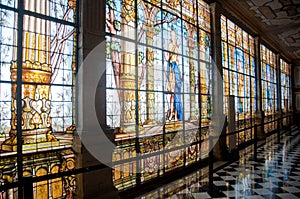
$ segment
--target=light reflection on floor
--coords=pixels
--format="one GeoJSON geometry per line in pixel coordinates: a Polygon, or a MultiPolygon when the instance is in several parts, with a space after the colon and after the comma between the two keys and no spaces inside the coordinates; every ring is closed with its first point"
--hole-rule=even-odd
{"type": "Polygon", "coordinates": [[[207,192],[208,180],[207,176],[204,175],[208,173],[208,168],[204,168],[164,186],[136,198],[144,199],[167,198],[173,199],[182,198],[194,199],[211,198],[253,198],[257,199],[262,198],[282,198],[287,199],[300,198],[300,146],[298,146],[300,139],[299,130],[295,128],[291,136],[283,136],[281,144],[276,144],[277,139],[276,135],[268,138],[266,144],[262,147],[258,148],[258,161],[253,161],[253,146],[248,147],[240,152],[240,160],[233,163],[214,173],[214,182],[215,190],[207,192]]]}

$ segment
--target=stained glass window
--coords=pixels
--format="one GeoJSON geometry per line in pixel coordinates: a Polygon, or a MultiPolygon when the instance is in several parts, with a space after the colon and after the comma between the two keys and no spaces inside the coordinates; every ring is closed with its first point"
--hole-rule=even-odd
{"type": "MultiPolygon", "coordinates": [[[[0,86],[0,115],[1,173],[1,179],[8,179],[0,182],[10,182],[21,178],[22,176],[16,177],[16,170],[17,138],[17,103],[21,102],[22,144],[23,158],[23,176],[31,175],[40,176],[61,171],[73,169],[75,165],[74,154],[71,149],[72,143],[72,134],[75,130],[73,117],[74,113],[73,96],[74,77],[76,70],[77,51],[76,34],[78,26],[76,14],[78,9],[76,0],[26,0],[20,1],[11,0],[7,1],[0,1],[0,86]],[[22,82],[17,81],[17,71],[22,71],[22,82]],[[17,97],[17,87],[21,87],[21,98],[17,97]],[[21,2],[22,7],[16,3],[21,2]],[[23,38],[18,38],[21,34],[23,38]]],[[[68,184],[72,177],[66,181],[61,178],[35,183],[34,188],[34,194],[36,198],[54,198],[71,197],[75,189],[68,184]]],[[[16,190],[8,190],[5,194],[7,198],[16,198],[16,190]]]]}
{"type": "MultiPolygon", "coordinates": [[[[280,63],[281,81],[281,108],[284,115],[284,116],[288,114],[292,109],[292,105],[291,86],[291,68],[290,64],[289,64],[282,59],[280,59],[280,63]]],[[[283,120],[283,124],[286,125],[287,125],[287,121],[285,117],[283,120]]]]}
{"type": "Polygon", "coordinates": [[[106,0],[106,47],[106,122],[107,126],[115,130],[115,140],[119,144],[112,158],[115,163],[113,175],[114,184],[119,189],[125,189],[153,178],[163,175],[169,171],[194,163],[202,158],[206,158],[208,153],[207,136],[207,129],[210,121],[211,107],[211,88],[209,82],[211,78],[210,60],[210,8],[207,3],[200,0],[177,0],[173,1],[167,0],[159,1],[153,0],[149,1],[143,0],[138,1],[128,0],[106,0]],[[136,153],[141,153],[142,159],[137,162],[131,162],[130,158],[134,158],[136,153]],[[135,175],[135,167],[141,168],[141,175],[135,175]],[[118,161],[128,159],[128,163],[118,165],[118,161]],[[191,142],[190,146],[184,145],[191,142]]]}
{"type": "Polygon", "coordinates": [[[277,78],[276,61],[276,57],[275,53],[263,45],[261,45],[261,67],[262,89],[262,110],[264,111],[265,117],[265,123],[269,123],[265,125],[265,131],[266,133],[271,131],[277,128],[277,122],[273,121],[277,118],[275,118],[275,114],[278,108],[277,99],[277,78]]]}
{"type": "Polygon", "coordinates": [[[240,132],[237,135],[236,143],[237,145],[250,140],[253,138],[253,129],[249,128],[254,125],[253,117],[255,117],[256,105],[256,93],[255,68],[254,45],[254,38],[249,34],[223,15],[222,14],[221,19],[222,32],[221,30],[222,46],[222,61],[223,71],[224,93],[224,111],[226,115],[228,115],[229,107],[229,96],[234,96],[234,103],[235,117],[236,125],[235,123],[236,130],[247,129],[240,132]]]}

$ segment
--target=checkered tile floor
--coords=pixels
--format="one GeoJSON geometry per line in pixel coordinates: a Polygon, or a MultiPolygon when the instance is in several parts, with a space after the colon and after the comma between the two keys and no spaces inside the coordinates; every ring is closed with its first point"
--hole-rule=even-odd
{"type": "Polygon", "coordinates": [[[240,152],[240,157],[239,161],[233,163],[214,173],[214,189],[210,191],[207,191],[208,179],[201,177],[201,171],[197,171],[197,172],[177,181],[153,191],[138,198],[144,199],[161,198],[168,198],[172,199],[181,198],[195,199],[216,198],[243,198],[254,199],[266,198],[275,199],[280,198],[289,199],[300,198],[300,135],[296,135],[298,131],[293,131],[292,136],[286,136],[283,143],[279,144],[275,144],[276,138],[268,142],[262,147],[258,148],[258,161],[252,161],[251,157],[253,154],[253,147],[248,148],[240,152]]]}

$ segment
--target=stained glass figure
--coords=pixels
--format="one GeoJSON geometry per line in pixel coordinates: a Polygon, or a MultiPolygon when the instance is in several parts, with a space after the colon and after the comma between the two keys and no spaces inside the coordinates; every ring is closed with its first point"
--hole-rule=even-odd
{"type": "Polygon", "coordinates": [[[147,156],[135,164],[141,169],[142,174],[133,179],[125,178],[120,168],[124,168],[124,164],[118,164],[119,160],[124,160],[124,155],[112,156],[116,165],[114,171],[114,184],[119,189],[124,189],[135,185],[134,180],[143,182],[185,165],[190,164],[200,159],[198,154],[201,149],[199,125],[207,127],[210,121],[211,107],[211,87],[209,81],[211,80],[210,57],[210,7],[202,0],[170,0],[156,1],[106,0],[106,7],[106,117],[106,123],[109,128],[115,129],[115,139],[118,143],[117,155],[126,149],[125,142],[132,147],[139,146],[135,153],[147,154],[147,156]],[[174,141],[179,149],[168,148],[168,143],[174,141]],[[188,147],[183,145],[192,139],[195,145],[188,147]],[[179,140],[172,140],[176,133],[181,135],[179,140]],[[168,153],[163,151],[164,147],[169,149],[168,153]],[[136,139],[138,135],[144,139],[136,139]],[[184,158],[187,154],[188,160],[184,158]]]}

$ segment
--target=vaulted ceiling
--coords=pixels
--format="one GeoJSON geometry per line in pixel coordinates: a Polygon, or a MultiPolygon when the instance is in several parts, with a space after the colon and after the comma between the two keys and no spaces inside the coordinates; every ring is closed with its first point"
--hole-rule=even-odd
{"type": "Polygon", "coordinates": [[[231,14],[241,21],[245,21],[247,26],[251,29],[257,34],[261,36],[261,39],[277,51],[282,52],[284,57],[295,64],[300,64],[300,0],[223,0],[219,3],[227,10],[231,10],[231,14]]]}

